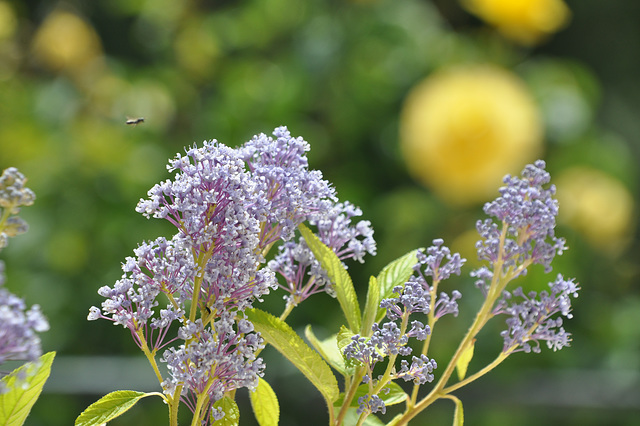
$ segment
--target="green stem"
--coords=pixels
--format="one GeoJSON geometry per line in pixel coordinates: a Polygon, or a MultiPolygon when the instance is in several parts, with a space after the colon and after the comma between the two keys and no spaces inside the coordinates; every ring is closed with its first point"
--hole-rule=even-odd
{"type": "Polygon", "coordinates": [[[357,370],[349,387],[345,392],[345,396],[343,402],[343,404],[339,412],[334,424],[338,426],[341,425],[354,397],[358,387],[361,382],[364,375],[364,367],[362,367],[357,370]]]}

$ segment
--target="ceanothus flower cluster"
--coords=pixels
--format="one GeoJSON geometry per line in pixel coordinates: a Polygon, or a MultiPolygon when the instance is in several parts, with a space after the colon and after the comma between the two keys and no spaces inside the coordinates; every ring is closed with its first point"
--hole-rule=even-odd
{"type": "Polygon", "coordinates": [[[145,216],[168,220],[178,231],[171,239],[161,237],[141,244],[122,265],[124,274],[113,287],[103,286],[98,293],[106,298],[101,308],[91,307],[88,319],[107,319],[130,330],[136,344],[154,355],[158,349],[166,348],[160,361],[167,363],[169,375],[162,383],[167,396],[180,389],[185,402],[193,409],[197,397],[207,394],[212,415],[217,418],[222,414],[211,407],[226,393],[241,387],[254,388],[265,365],[254,354],[263,347],[262,341],[242,312],[277,286],[274,271],[264,266],[266,254],[277,240],[289,240],[301,222],[331,220],[340,228],[334,239],[347,247],[344,252],[359,258],[364,245],[371,247],[368,223],[345,235],[350,217],[358,213],[348,204],[338,203],[334,190],[319,171],[309,170],[306,156],[309,146],[302,138],[292,138],[286,127],[278,127],[273,133],[275,138],[260,134],[237,149],[212,141],[188,148],[185,155],[178,154],[167,167],[176,177],[155,185],[148,193],[149,198],[138,203],[136,210],[145,216]],[[170,335],[171,325],[177,321],[180,325],[178,336],[170,335]],[[364,236],[365,242],[356,241],[356,236],[364,236]]]}
{"type": "Polygon", "coordinates": [[[551,271],[551,263],[555,255],[561,255],[566,248],[564,239],[555,236],[556,217],[558,213],[558,202],[554,198],[555,186],[544,188],[550,181],[550,175],[545,169],[545,162],[540,160],[525,168],[521,178],[506,176],[498,198],[484,205],[484,212],[500,221],[496,223],[491,219],[477,222],[477,228],[482,238],[476,245],[479,258],[488,262],[490,266],[482,266],[470,275],[477,278],[476,284],[488,298],[490,293],[495,297],[494,315],[503,314],[508,316],[506,323],[508,328],[501,333],[504,340],[503,352],[510,353],[518,351],[540,352],[539,340],[546,340],[548,347],[557,350],[569,345],[570,335],[562,327],[562,318],[551,318],[556,313],[571,319],[571,297],[576,297],[579,287],[571,280],[565,280],[560,274],[554,283],[550,283],[551,291],[525,293],[521,287],[511,292],[504,289],[510,280],[526,273],[528,267],[533,264],[541,264],[547,273],[551,271]]]}
{"type": "Polygon", "coordinates": [[[578,297],[579,286],[571,279],[565,280],[562,275],[558,275],[556,280],[549,284],[550,292],[543,291],[538,294],[533,291],[525,294],[521,287],[510,293],[506,292],[494,311],[495,314],[504,314],[508,316],[506,322],[508,329],[500,333],[504,340],[503,352],[510,353],[519,351],[540,353],[540,341],[546,341],[548,347],[555,351],[569,345],[571,340],[570,333],[566,332],[562,326],[563,322],[562,317],[552,318],[553,315],[558,314],[567,318],[572,318],[571,309],[571,297],[578,297]]]}
{"type": "Polygon", "coordinates": [[[550,175],[545,169],[545,161],[539,160],[532,165],[526,165],[521,178],[508,175],[504,178],[505,185],[499,189],[501,195],[493,201],[485,204],[484,209],[485,213],[498,220],[498,224],[492,218],[477,222],[476,228],[482,238],[476,245],[479,259],[488,261],[491,267],[483,267],[475,271],[473,275],[478,278],[476,285],[486,292],[493,275],[493,266],[500,264],[502,273],[525,274],[529,265],[542,264],[547,272],[551,271],[551,262],[556,254],[561,255],[566,248],[564,239],[555,236],[556,217],[558,213],[558,202],[553,198],[556,190],[554,184],[545,189],[542,187],[550,182],[550,175]]]}
{"type": "Polygon", "coordinates": [[[14,167],[6,168],[0,176],[0,249],[7,246],[9,238],[23,233],[28,230],[28,224],[21,218],[17,216],[21,206],[28,206],[32,205],[35,199],[35,193],[30,189],[25,186],[27,178],[14,167]]]}
{"type": "MultiPolygon", "coordinates": [[[[353,224],[352,218],[363,215],[361,209],[348,202],[336,203],[325,211],[312,214],[307,222],[317,227],[317,235],[320,240],[335,252],[340,260],[354,259],[362,263],[366,254],[376,255],[376,243],[373,237],[373,230],[369,221],[363,220],[353,224]]],[[[333,296],[334,292],[326,272],[308,247],[304,238],[300,237],[298,242],[288,242],[279,246],[279,251],[275,258],[268,263],[269,267],[284,278],[286,285],[278,284],[283,289],[290,294],[284,297],[291,304],[296,305],[316,293],[324,291],[333,296]]]]}
{"type": "MultiPolygon", "coordinates": [[[[49,325],[38,304],[28,308],[23,299],[13,294],[4,287],[5,281],[5,263],[0,260],[0,364],[8,360],[19,360],[34,361],[42,354],[40,338],[37,333],[49,330],[49,325]]],[[[27,206],[32,205],[35,199],[35,193],[24,185],[28,179],[13,166],[4,170],[0,178],[0,251],[8,245],[8,239],[27,231],[28,227],[27,223],[17,215],[21,206],[27,206]]],[[[7,390],[0,384],[0,394],[7,390]]]]}

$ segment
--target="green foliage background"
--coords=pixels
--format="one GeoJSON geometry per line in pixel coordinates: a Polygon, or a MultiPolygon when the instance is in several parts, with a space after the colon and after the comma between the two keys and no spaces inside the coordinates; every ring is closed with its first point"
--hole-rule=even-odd
{"type": "MultiPolygon", "coordinates": [[[[567,0],[573,16],[570,26],[539,47],[526,50],[507,43],[452,1],[255,0],[206,2],[165,0],[65,1],[11,0],[18,26],[13,38],[0,44],[0,169],[15,165],[27,176],[38,200],[21,213],[32,228],[3,251],[10,290],[41,305],[52,326],[43,337],[43,351],[58,351],[50,381],[26,424],[33,425],[68,425],[90,403],[115,388],[106,382],[101,391],[81,389],[78,378],[95,378],[96,386],[112,371],[103,356],[139,356],[127,332],[103,322],[86,322],[88,308],[101,302],[96,290],[120,278],[120,263],[140,241],[172,233],[168,224],[147,220],[133,211],[137,202],[154,183],[169,177],[163,164],[186,145],[214,138],[229,145],[239,145],[255,134],[284,124],[311,143],[310,163],[336,185],[340,197],[360,206],[375,228],[380,253],[363,265],[349,265],[358,292],[363,298],[368,278],[391,260],[440,236],[449,241],[474,225],[481,207],[450,208],[409,178],[398,151],[398,117],[406,92],[434,69],[450,63],[479,61],[499,63],[524,76],[540,102],[547,128],[546,159],[552,174],[576,164],[591,165],[623,181],[638,201],[640,91],[637,83],[640,43],[640,5],[630,1],[567,0]],[[55,8],[81,15],[99,36],[102,46],[101,66],[82,72],[49,69],[32,51],[33,36],[45,18],[55,8]],[[558,101],[573,107],[566,120],[553,120],[558,101]],[[123,124],[128,117],[145,117],[145,122],[134,127],[123,124]]],[[[583,289],[568,329],[575,334],[572,347],[556,353],[514,356],[492,374],[460,392],[468,425],[564,425],[633,424],[640,408],[640,332],[639,244],[636,226],[628,250],[616,256],[605,255],[568,228],[560,226],[558,233],[567,237],[570,249],[555,265],[555,270],[577,278],[583,289]]],[[[283,425],[326,423],[321,396],[274,351],[265,351],[267,378],[280,398],[283,425]]],[[[317,332],[333,333],[341,321],[336,301],[321,295],[297,308],[290,324],[299,331],[309,322],[317,332]]],[[[166,423],[165,406],[147,398],[113,425],[153,425],[166,423]]],[[[432,356],[444,360],[472,316],[465,314],[442,323],[432,356]]],[[[476,348],[476,362],[492,359],[501,346],[498,323],[485,334],[486,344],[476,348]]],[[[450,424],[454,406],[444,403],[435,405],[419,424],[450,424]]],[[[479,300],[470,278],[464,276],[451,283],[463,292],[462,311],[473,309],[479,300]]],[[[246,393],[239,395],[243,425],[253,424],[246,393]]],[[[266,302],[279,313],[282,295],[276,294],[266,302]]]]}

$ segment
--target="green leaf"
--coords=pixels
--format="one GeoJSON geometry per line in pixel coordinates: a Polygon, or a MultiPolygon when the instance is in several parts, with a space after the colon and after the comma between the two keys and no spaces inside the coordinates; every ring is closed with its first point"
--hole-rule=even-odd
{"type": "MultiPolygon", "coordinates": [[[[418,250],[417,248],[386,265],[378,275],[377,279],[380,291],[380,301],[391,296],[395,286],[404,284],[414,272],[413,268],[418,262],[416,254],[418,250]]],[[[387,310],[379,308],[374,322],[382,321],[387,310]]]]}
{"type": "Polygon", "coordinates": [[[319,340],[314,334],[310,325],[305,328],[305,336],[316,350],[324,359],[327,363],[344,376],[349,376],[354,373],[354,369],[346,367],[343,356],[338,348],[337,339],[337,333],[324,340],[319,340]]]}
{"type": "Polygon", "coordinates": [[[334,252],[318,239],[318,237],[312,233],[310,229],[301,224],[299,229],[307,244],[313,253],[315,257],[326,271],[334,287],[338,301],[350,327],[354,332],[358,332],[360,328],[361,315],[356,293],[351,278],[340,260],[334,252]]]}
{"type": "MultiPolygon", "coordinates": [[[[360,416],[357,412],[357,408],[352,408],[348,409],[343,421],[342,426],[356,426],[360,416]]],[[[384,424],[379,418],[374,415],[370,414],[366,418],[363,423],[364,426],[384,426],[384,424]]]]}
{"type": "Polygon", "coordinates": [[[279,422],[280,407],[275,393],[269,384],[264,379],[260,378],[255,391],[249,393],[251,405],[255,416],[260,426],[277,426],[279,422]]]}
{"type": "MultiPolygon", "coordinates": [[[[401,403],[407,400],[408,396],[400,386],[394,382],[391,382],[377,395],[382,399],[386,406],[389,406],[401,403]],[[386,388],[390,388],[388,392],[385,391],[386,388]]],[[[369,389],[368,384],[363,384],[358,387],[350,405],[352,407],[358,407],[359,405],[357,401],[361,397],[369,393],[369,389]]],[[[342,392],[334,404],[336,406],[342,406],[344,395],[342,392]]]]}
{"type": "Polygon", "coordinates": [[[219,400],[214,403],[213,408],[221,408],[225,414],[223,418],[216,421],[212,423],[212,426],[239,426],[240,411],[236,403],[232,398],[226,396],[219,400]]]}
{"type": "Polygon", "coordinates": [[[464,418],[463,407],[462,403],[458,398],[451,395],[447,396],[454,401],[455,405],[454,418],[453,422],[453,426],[463,426],[464,422],[464,418]]]}
{"type": "Polygon", "coordinates": [[[100,426],[121,415],[134,406],[141,398],[152,395],[160,395],[156,392],[148,393],[133,391],[115,391],[104,396],[84,410],[78,417],[75,422],[75,426],[100,426]]]}
{"type": "Polygon", "coordinates": [[[336,378],[327,364],[322,360],[321,356],[307,345],[288,324],[276,317],[266,312],[254,308],[245,311],[246,316],[254,325],[255,330],[261,333],[264,339],[281,353],[301,371],[321,393],[327,402],[329,407],[338,396],[339,390],[336,378]]]}
{"type": "Polygon", "coordinates": [[[360,334],[363,336],[370,337],[372,333],[372,326],[375,321],[380,302],[380,291],[378,281],[375,277],[371,276],[368,289],[360,334]]]}
{"type": "Polygon", "coordinates": [[[47,379],[49,378],[52,363],[55,356],[55,352],[50,352],[41,356],[38,361],[26,363],[9,374],[2,379],[3,384],[8,390],[7,392],[0,394],[0,424],[6,426],[21,426],[25,421],[31,409],[37,400],[47,379]]]}
{"type": "Polygon", "coordinates": [[[475,338],[468,347],[463,351],[458,360],[456,366],[457,373],[459,380],[463,380],[465,378],[468,366],[473,357],[474,352],[475,338]]]}

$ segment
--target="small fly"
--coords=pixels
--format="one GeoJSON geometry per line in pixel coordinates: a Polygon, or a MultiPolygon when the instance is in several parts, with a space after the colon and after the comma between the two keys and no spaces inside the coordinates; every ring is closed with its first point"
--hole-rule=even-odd
{"type": "Polygon", "coordinates": [[[130,125],[134,125],[134,126],[141,123],[144,123],[144,117],[138,117],[140,118],[127,119],[125,123],[125,124],[130,125]]]}

